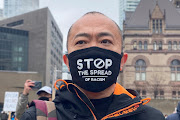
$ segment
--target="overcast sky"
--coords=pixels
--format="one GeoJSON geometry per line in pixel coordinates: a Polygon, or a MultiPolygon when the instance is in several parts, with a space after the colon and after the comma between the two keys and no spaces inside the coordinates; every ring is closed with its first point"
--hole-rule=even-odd
{"type": "MultiPolygon", "coordinates": [[[[112,19],[119,24],[119,7],[118,9],[119,4],[118,0],[40,0],[40,8],[47,7],[49,8],[57,23],[63,35],[63,39],[64,43],[63,42],[64,49],[63,49],[65,52],[66,48],[66,38],[68,30],[73,23],[80,17],[85,13],[91,11],[96,11],[104,13],[106,15],[112,19]]],[[[4,0],[0,0],[0,8],[2,8],[3,7],[2,2],[4,0]]]]}
{"type": "Polygon", "coordinates": [[[66,45],[67,33],[71,25],[80,17],[85,13],[91,11],[98,11],[103,13],[115,21],[119,24],[119,7],[118,9],[119,0],[40,0],[40,7],[46,7],[48,6],[58,25],[63,35],[64,43],[63,42],[64,50],[63,48],[64,52],[66,49],[66,45]]]}

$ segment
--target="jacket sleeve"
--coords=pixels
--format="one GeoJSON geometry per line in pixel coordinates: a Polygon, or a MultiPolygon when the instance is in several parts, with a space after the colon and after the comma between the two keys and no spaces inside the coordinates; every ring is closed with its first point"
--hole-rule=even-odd
{"type": "Polygon", "coordinates": [[[26,107],[28,103],[28,95],[21,94],[18,100],[17,106],[16,109],[16,118],[19,119],[20,119],[22,115],[25,111],[26,107]]]}
{"type": "Polygon", "coordinates": [[[21,117],[20,120],[36,120],[36,110],[35,106],[33,106],[28,109],[26,109],[26,110],[21,117]]]}
{"type": "Polygon", "coordinates": [[[172,113],[174,114],[170,114],[166,119],[167,120],[179,120],[180,118],[178,113],[172,113]]]}
{"type": "Polygon", "coordinates": [[[139,116],[138,115],[136,119],[139,120],[165,120],[165,118],[161,111],[158,110],[154,108],[147,105],[144,105],[144,112],[142,112],[139,116]]]}

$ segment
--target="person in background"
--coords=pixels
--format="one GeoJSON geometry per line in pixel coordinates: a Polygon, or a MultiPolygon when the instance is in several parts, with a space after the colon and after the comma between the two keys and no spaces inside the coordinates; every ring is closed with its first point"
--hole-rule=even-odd
{"type": "Polygon", "coordinates": [[[11,120],[15,120],[15,113],[13,111],[11,114],[11,120]]]}
{"type": "MultiPolygon", "coordinates": [[[[31,86],[34,86],[34,82],[33,81],[28,79],[24,84],[24,88],[23,92],[20,96],[17,104],[16,111],[16,115],[15,113],[16,119],[20,119],[22,115],[29,106],[28,99],[29,92],[32,90],[31,86]]],[[[49,86],[45,86],[41,88],[37,91],[38,98],[39,100],[43,100],[52,101],[52,90],[49,86]]]]}
{"type": "Polygon", "coordinates": [[[166,119],[168,115],[166,114],[164,116],[166,119]]]}
{"type": "Polygon", "coordinates": [[[4,112],[6,111],[2,111],[0,115],[1,120],[7,120],[8,118],[8,114],[6,113],[4,112]]]}
{"type": "Polygon", "coordinates": [[[166,120],[180,120],[180,102],[178,102],[177,108],[175,112],[171,114],[166,117],[166,120]]]}

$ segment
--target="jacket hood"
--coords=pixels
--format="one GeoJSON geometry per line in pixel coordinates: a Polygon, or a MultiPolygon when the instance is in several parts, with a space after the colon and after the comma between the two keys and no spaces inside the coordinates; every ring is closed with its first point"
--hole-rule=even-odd
{"type": "MultiPolygon", "coordinates": [[[[73,81],[65,81],[65,85],[64,83],[60,85],[59,90],[56,91],[56,96],[54,100],[56,107],[57,111],[57,115],[61,113],[67,115],[67,118],[65,118],[62,120],[66,119],[70,120],[73,118],[69,116],[71,115],[75,116],[73,117],[81,116],[81,118],[90,118],[87,120],[93,120],[91,119],[99,120],[98,117],[97,111],[95,109],[93,105],[87,97],[76,85],[71,82],[73,81]]],[[[136,114],[143,110],[142,105],[146,103],[143,103],[137,92],[129,89],[129,90],[124,89],[120,84],[116,83],[116,86],[113,95],[113,102],[111,103],[106,116],[105,116],[101,119],[104,120],[110,118],[119,118],[134,114],[136,114]]]]}

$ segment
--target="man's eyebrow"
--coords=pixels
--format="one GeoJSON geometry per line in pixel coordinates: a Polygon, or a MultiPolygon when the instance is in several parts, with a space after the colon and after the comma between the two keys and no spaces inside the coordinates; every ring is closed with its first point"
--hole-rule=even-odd
{"type": "Polygon", "coordinates": [[[107,32],[100,32],[102,33],[98,33],[97,37],[99,38],[100,37],[109,36],[113,38],[114,38],[112,34],[107,32]]]}
{"type": "Polygon", "coordinates": [[[79,34],[75,35],[75,38],[80,37],[86,37],[90,38],[90,35],[87,33],[77,33],[79,34]]]}

